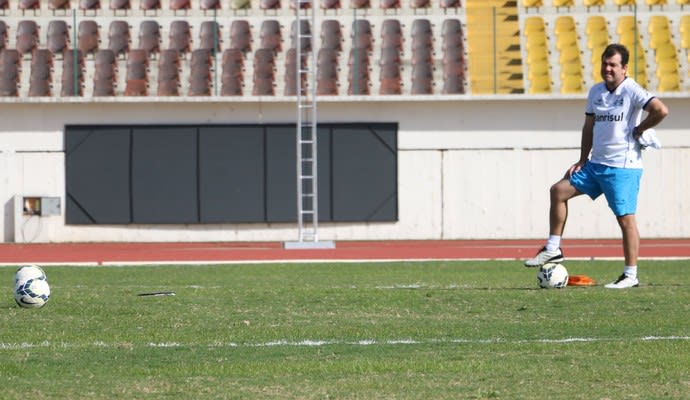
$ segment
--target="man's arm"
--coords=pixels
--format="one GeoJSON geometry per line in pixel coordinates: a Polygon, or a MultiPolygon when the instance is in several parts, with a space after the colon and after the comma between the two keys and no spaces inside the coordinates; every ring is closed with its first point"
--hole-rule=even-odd
{"type": "Polygon", "coordinates": [[[660,123],[669,113],[668,109],[664,103],[658,98],[653,98],[645,107],[644,109],[647,113],[647,115],[641,123],[633,129],[633,137],[636,141],[641,136],[644,131],[653,127],[660,123]]]}

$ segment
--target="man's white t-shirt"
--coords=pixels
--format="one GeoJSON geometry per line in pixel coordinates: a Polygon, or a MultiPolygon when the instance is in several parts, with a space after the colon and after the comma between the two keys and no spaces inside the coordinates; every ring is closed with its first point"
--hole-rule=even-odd
{"type": "Polygon", "coordinates": [[[640,122],[643,109],[654,97],[632,79],[627,77],[614,91],[609,91],[604,82],[600,82],[592,87],[589,93],[586,108],[586,115],[593,115],[595,120],[594,124],[593,143],[590,161],[596,163],[619,168],[642,168],[641,146],[632,138],[632,131],[640,122]]]}

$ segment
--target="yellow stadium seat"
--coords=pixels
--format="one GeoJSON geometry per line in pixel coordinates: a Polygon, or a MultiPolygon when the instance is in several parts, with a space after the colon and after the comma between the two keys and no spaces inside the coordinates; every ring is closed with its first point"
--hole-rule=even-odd
{"type": "Polygon", "coordinates": [[[584,90],[584,86],[581,77],[575,76],[568,76],[562,80],[561,85],[561,93],[566,94],[582,93],[584,90]]]}
{"type": "Polygon", "coordinates": [[[676,92],[681,90],[681,82],[679,74],[667,74],[659,78],[659,84],[656,91],[663,92],[676,92]]]}
{"type": "Polygon", "coordinates": [[[627,32],[633,31],[635,28],[637,23],[634,16],[626,15],[618,18],[616,28],[616,33],[620,35],[627,32]]]}
{"type": "Polygon", "coordinates": [[[576,32],[572,31],[573,32],[564,33],[557,36],[556,41],[556,47],[559,51],[567,47],[578,47],[577,36],[576,32]]]}
{"type": "Polygon", "coordinates": [[[676,0],[676,3],[681,6],[681,9],[683,9],[685,5],[690,5],[690,0],[676,0]]]}
{"type": "Polygon", "coordinates": [[[536,51],[543,49],[544,51],[548,51],[547,39],[545,35],[530,35],[525,42],[525,47],[528,53],[534,50],[536,51]]]}
{"type": "Polygon", "coordinates": [[[552,0],[552,3],[554,7],[570,7],[574,6],[574,0],[552,0]]]}
{"type": "Polygon", "coordinates": [[[663,6],[667,4],[667,0],[645,0],[645,2],[649,7],[657,5],[662,6],[663,6]]]}
{"type": "Polygon", "coordinates": [[[547,63],[548,65],[548,53],[545,49],[541,50],[537,50],[528,52],[526,62],[529,65],[534,64],[547,63]]]}
{"type": "Polygon", "coordinates": [[[552,88],[551,87],[551,81],[549,75],[540,75],[542,76],[537,76],[530,80],[529,93],[532,94],[546,94],[551,93],[552,88]]]}
{"type": "Polygon", "coordinates": [[[670,74],[674,74],[679,75],[679,67],[677,62],[670,60],[664,60],[657,65],[656,74],[657,78],[661,78],[662,76],[670,74]]]}
{"type": "Polygon", "coordinates": [[[580,52],[578,48],[574,47],[567,47],[562,50],[559,57],[559,61],[561,65],[567,63],[580,62],[580,52]]]}
{"type": "Polygon", "coordinates": [[[623,6],[631,6],[631,7],[636,5],[636,0],[614,0],[614,4],[618,6],[619,8],[619,9],[623,6]]]}
{"type": "Polygon", "coordinates": [[[601,10],[601,6],[604,6],[606,2],[605,0],[584,0],[584,4],[588,9],[591,7],[599,7],[601,10]]]}
{"type": "Polygon", "coordinates": [[[677,62],[678,58],[677,57],[677,53],[676,48],[674,44],[670,42],[659,46],[655,51],[655,60],[657,64],[666,61],[673,61],[677,62]]]}
{"type": "Polygon", "coordinates": [[[543,5],[543,0],[522,0],[522,3],[523,7],[527,8],[534,7],[542,7],[543,5]]]}
{"type": "Polygon", "coordinates": [[[525,35],[529,35],[533,33],[545,33],[545,24],[543,18],[538,16],[532,16],[534,17],[529,17],[525,19],[524,26],[524,31],[525,35]]]}
{"type": "Polygon", "coordinates": [[[599,48],[603,46],[604,47],[610,43],[610,38],[607,31],[595,31],[590,34],[587,39],[587,48],[592,49],[599,48]]]}
{"type": "Polygon", "coordinates": [[[585,28],[585,33],[589,35],[595,32],[608,32],[608,25],[605,17],[599,15],[588,17],[585,28]]]}
{"type": "Polygon", "coordinates": [[[670,33],[670,28],[669,21],[667,17],[662,15],[654,15],[649,17],[648,30],[649,34],[664,33],[670,33]]]}
{"type": "Polygon", "coordinates": [[[546,62],[536,62],[538,63],[533,63],[529,65],[528,72],[528,79],[532,80],[538,77],[550,74],[550,65],[546,62]]]}
{"type": "Polygon", "coordinates": [[[576,26],[574,18],[571,16],[561,16],[556,19],[554,27],[554,33],[558,35],[559,34],[567,32],[576,32],[576,26]]]}
{"type": "Polygon", "coordinates": [[[682,48],[686,50],[690,50],[690,31],[688,31],[681,34],[680,43],[682,48]]]}
{"type": "Polygon", "coordinates": [[[573,62],[572,63],[568,63],[561,65],[561,75],[562,77],[567,76],[571,76],[575,75],[577,76],[582,76],[583,67],[581,63],[573,62]]]}

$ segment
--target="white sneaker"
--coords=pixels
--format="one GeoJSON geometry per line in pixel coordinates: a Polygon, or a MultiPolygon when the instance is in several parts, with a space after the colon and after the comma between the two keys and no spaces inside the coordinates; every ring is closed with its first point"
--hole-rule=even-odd
{"type": "Polygon", "coordinates": [[[622,274],[617,280],[611,283],[605,285],[605,288],[614,289],[623,289],[635,287],[639,287],[639,280],[636,278],[631,278],[624,274],[622,274]]]}
{"type": "Polygon", "coordinates": [[[561,263],[565,260],[561,248],[552,251],[548,251],[544,246],[536,255],[534,258],[528,259],[524,262],[525,267],[539,267],[545,264],[550,263],[561,263]]]}

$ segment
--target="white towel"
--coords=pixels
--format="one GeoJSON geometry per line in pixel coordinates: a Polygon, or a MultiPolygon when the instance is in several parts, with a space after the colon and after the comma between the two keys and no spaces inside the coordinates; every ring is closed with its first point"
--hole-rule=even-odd
{"type": "Polygon", "coordinates": [[[643,133],[638,139],[638,143],[642,146],[643,149],[649,147],[656,149],[660,149],[662,147],[659,139],[658,138],[654,129],[646,129],[643,133]]]}

